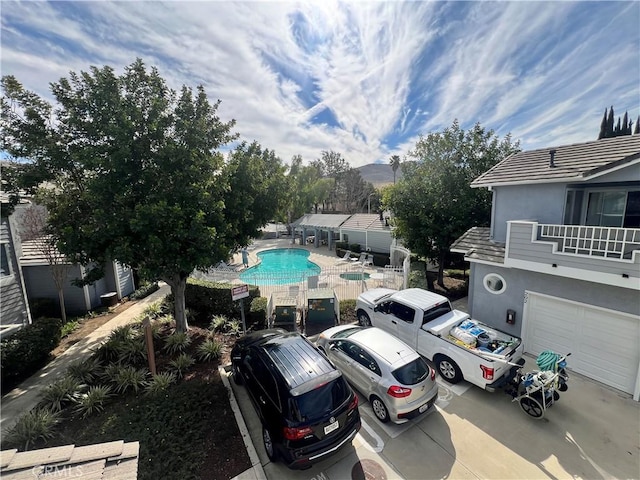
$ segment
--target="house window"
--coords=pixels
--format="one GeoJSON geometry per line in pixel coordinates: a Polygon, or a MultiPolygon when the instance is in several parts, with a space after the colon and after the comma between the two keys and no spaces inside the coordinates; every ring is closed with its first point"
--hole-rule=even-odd
{"type": "Polygon", "coordinates": [[[604,192],[593,192],[589,193],[587,212],[586,225],[594,225],[608,227],[615,227],[636,228],[640,227],[640,191],[632,191],[628,192],[616,191],[608,191],[604,192]]]}
{"type": "Polygon", "coordinates": [[[9,263],[8,259],[7,244],[2,243],[4,244],[0,244],[0,253],[1,257],[0,262],[0,277],[3,278],[10,276],[11,272],[9,263]]]}
{"type": "Polygon", "coordinates": [[[493,294],[500,294],[504,292],[506,288],[506,283],[503,277],[495,273],[491,273],[484,276],[483,283],[486,290],[493,294]]]}
{"type": "Polygon", "coordinates": [[[623,227],[626,228],[640,228],[640,191],[631,191],[633,192],[628,192],[623,227]]]}

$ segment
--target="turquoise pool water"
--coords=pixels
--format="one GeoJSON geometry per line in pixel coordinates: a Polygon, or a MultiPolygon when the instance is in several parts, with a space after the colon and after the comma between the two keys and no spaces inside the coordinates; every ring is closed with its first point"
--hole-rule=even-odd
{"type": "Polygon", "coordinates": [[[319,275],[321,268],[316,264],[308,260],[310,254],[307,250],[291,248],[285,249],[276,249],[263,251],[257,254],[261,261],[259,264],[240,273],[240,279],[246,283],[254,285],[283,285],[305,281],[310,276],[319,275]]]}
{"type": "Polygon", "coordinates": [[[340,277],[341,278],[352,281],[356,281],[367,280],[370,278],[370,274],[368,273],[354,272],[350,272],[348,273],[344,273],[339,275],[340,277]]]}

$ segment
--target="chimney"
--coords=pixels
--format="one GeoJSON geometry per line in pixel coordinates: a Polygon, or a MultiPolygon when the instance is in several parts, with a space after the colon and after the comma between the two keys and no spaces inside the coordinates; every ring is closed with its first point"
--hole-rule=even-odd
{"type": "Polygon", "coordinates": [[[555,156],[556,151],[557,150],[553,149],[548,151],[550,156],[549,161],[549,167],[551,168],[555,168],[554,158],[555,156]]]}

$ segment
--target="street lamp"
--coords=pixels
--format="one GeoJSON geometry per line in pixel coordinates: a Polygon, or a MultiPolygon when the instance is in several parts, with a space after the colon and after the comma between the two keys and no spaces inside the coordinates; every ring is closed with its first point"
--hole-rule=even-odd
{"type": "Polygon", "coordinates": [[[375,194],[375,192],[373,192],[368,195],[368,214],[370,214],[370,200],[371,196],[375,194]]]}

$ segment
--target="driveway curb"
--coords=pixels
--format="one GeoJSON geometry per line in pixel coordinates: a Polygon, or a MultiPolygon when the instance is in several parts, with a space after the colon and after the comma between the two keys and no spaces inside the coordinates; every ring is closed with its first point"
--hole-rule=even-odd
{"type": "Polygon", "coordinates": [[[228,391],[229,395],[230,404],[250,459],[252,466],[251,468],[233,478],[232,480],[266,480],[267,478],[263,468],[240,410],[233,391],[229,382],[227,368],[220,366],[218,368],[220,376],[225,387],[228,391]]]}

